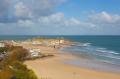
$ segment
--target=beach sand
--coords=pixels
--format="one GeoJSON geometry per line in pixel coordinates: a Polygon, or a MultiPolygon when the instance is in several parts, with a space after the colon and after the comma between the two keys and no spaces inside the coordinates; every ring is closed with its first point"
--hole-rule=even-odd
{"type": "Polygon", "coordinates": [[[37,48],[40,48],[43,53],[50,53],[55,55],[53,57],[49,57],[33,60],[25,61],[25,63],[28,67],[28,68],[33,70],[38,77],[40,79],[120,79],[120,73],[115,73],[100,71],[93,70],[85,68],[75,66],[66,64],[63,63],[64,60],[69,60],[76,59],[78,58],[74,56],[69,54],[64,54],[60,52],[53,48],[49,47],[40,46],[37,48]]]}

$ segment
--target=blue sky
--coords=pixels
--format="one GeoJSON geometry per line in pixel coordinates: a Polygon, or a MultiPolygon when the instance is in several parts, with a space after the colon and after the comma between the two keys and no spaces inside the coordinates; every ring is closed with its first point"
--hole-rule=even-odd
{"type": "Polygon", "coordinates": [[[73,16],[77,18],[80,17],[81,18],[82,16],[83,19],[86,18],[85,15],[88,14],[93,11],[98,12],[106,11],[112,13],[112,14],[116,13],[114,14],[120,13],[120,0],[70,0],[68,1],[61,6],[60,6],[55,10],[59,12],[60,11],[64,12],[64,14],[68,17],[69,17],[73,16]]]}
{"type": "Polygon", "coordinates": [[[0,35],[120,35],[120,0],[0,0],[0,35]]]}

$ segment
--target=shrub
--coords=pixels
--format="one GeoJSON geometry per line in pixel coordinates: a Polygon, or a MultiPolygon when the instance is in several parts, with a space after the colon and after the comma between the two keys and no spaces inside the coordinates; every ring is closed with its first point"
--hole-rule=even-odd
{"type": "Polygon", "coordinates": [[[14,60],[23,61],[26,57],[28,55],[28,51],[26,49],[22,48],[17,48],[12,50],[10,55],[9,56],[10,59],[14,61],[14,60]]]}
{"type": "Polygon", "coordinates": [[[11,72],[7,70],[2,70],[4,71],[0,71],[0,79],[11,79],[13,75],[12,74],[11,72]]]}
{"type": "Polygon", "coordinates": [[[23,64],[24,59],[27,57],[28,53],[29,52],[25,49],[21,47],[12,47],[10,48],[4,48],[0,49],[0,51],[3,51],[4,50],[9,52],[8,56],[2,61],[0,63],[0,79],[37,79],[37,78],[33,71],[28,69],[26,65],[23,64]]]}
{"type": "Polygon", "coordinates": [[[37,78],[32,70],[27,69],[26,65],[25,65],[22,63],[18,61],[17,61],[13,63],[13,71],[12,69],[13,74],[16,79],[37,79],[37,78]]]}

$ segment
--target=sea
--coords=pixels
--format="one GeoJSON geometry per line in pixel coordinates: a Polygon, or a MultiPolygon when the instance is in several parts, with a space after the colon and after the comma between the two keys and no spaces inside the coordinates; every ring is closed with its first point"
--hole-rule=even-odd
{"type": "Polygon", "coordinates": [[[74,45],[68,46],[70,47],[66,47],[60,50],[62,51],[66,51],[71,54],[75,55],[79,57],[79,56],[83,56],[87,58],[82,60],[80,59],[81,60],[77,60],[65,61],[64,63],[70,64],[83,67],[87,67],[92,69],[105,70],[114,72],[114,71],[116,72],[120,72],[120,38],[119,34],[118,36],[102,35],[104,36],[100,35],[92,35],[94,36],[90,35],[84,35],[86,36],[80,35],[67,35],[69,36],[65,35],[13,35],[15,36],[11,35],[1,35],[0,38],[0,40],[23,40],[35,38],[39,37],[44,38],[63,38],[74,42],[74,45]]]}

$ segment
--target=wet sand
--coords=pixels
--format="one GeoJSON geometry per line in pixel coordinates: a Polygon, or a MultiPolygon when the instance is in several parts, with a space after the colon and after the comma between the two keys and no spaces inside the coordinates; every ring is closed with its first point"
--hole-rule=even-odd
{"type": "Polygon", "coordinates": [[[53,48],[49,47],[41,46],[36,47],[39,48],[40,48],[43,53],[47,53],[54,54],[54,56],[53,57],[49,57],[33,60],[26,61],[25,63],[28,67],[29,68],[33,70],[38,77],[39,79],[43,78],[41,79],[120,79],[120,73],[114,73],[110,72],[98,71],[85,68],[81,67],[79,67],[72,65],[63,63],[64,60],[72,60],[77,59],[77,57],[69,54],[65,54],[60,52],[53,48]]]}

